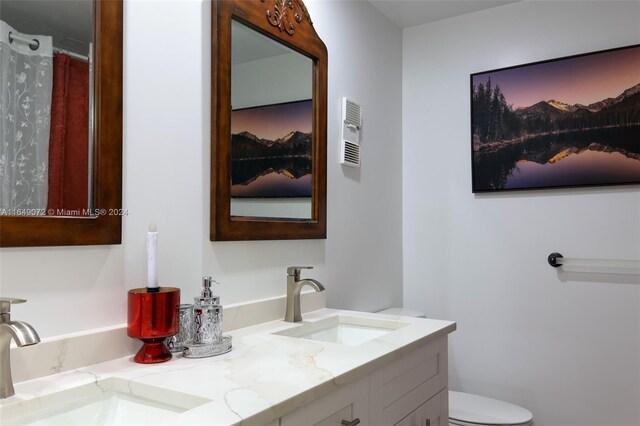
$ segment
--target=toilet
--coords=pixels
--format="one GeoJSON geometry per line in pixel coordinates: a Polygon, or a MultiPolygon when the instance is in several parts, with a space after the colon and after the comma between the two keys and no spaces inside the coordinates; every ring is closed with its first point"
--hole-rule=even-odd
{"type": "Polygon", "coordinates": [[[498,425],[513,426],[528,426],[533,424],[533,416],[531,412],[519,406],[506,402],[478,395],[453,391],[449,391],[449,422],[451,426],[494,426],[498,425]]]}
{"type": "MultiPolygon", "coordinates": [[[[478,395],[454,391],[449,391],[449,426],[529,426],[533,425],[533,414],[528,410],[510,403],[478,395]]],[[[425,314],[419,311],[405,308],[391,308],[377,312],[382,314],[398,316],[404,316],[422,318],[426,318],[425,314]]]]}

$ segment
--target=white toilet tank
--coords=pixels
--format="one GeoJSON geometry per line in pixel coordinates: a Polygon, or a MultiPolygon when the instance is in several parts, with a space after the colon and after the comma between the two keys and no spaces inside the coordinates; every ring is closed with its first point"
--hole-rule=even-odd
{"type": "Polygon", "coordinates": [[[381,314],[399,316],[403,316],[421,318],[426,318],[426,314],[420,311],[406,308],[390,308],[377,312],[381,314]]]}
{"type": "MultiPolygon", "coordinates": [[[[523,408],[513,404],[478,395],[453,391],[449,391],[449,418],[450,426],[529,426],[533,424],[533,416],[531,412],[523,408]]],[[[426,314],[420,311],[406,308],[388,308],[377,313],[398,316],[404,316],[422,318],[426,318],[426,314]]]]}

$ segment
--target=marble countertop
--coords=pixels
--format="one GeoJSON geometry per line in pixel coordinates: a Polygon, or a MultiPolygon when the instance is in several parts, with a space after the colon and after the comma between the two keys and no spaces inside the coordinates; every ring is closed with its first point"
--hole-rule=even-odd
{"type": "MultiPolygon", "coordinates": [[[[185,412],[168,415],[162,419],[162,424],[183,425],[209,424],[224,425],[247,424],[266,424],[380,368],[404,354],[455,330],[455,322],[326,309],[303,314],[303,323],[289,323],[279,320],[240,329],[227,333],[233,337],[233,351],[213,358],[190,359],[177,355],[170,361],[162,364],[144,365],[134,363],[131,356],[15,384],[16,395],[0,402],[0,406],[31,400],[81,385],[96,383],[100,380],[115,377],[128,381],[130,389],[132,383],[152,389],[167,389],[186,394],[195,395],[209,401],[185,412]],[[401,320],[409,324],[385,335],[356,346],[306,340],[271,334],[275,332],[324,319],[336,315],[401,320]]],[[[86,351],[100,351],[99,346],[86,351]]]]}

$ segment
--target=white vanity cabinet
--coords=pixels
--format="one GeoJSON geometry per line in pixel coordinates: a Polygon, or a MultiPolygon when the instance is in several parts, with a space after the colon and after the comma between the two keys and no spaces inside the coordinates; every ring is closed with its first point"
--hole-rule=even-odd
{"type": "Polygon", "coordinates": [[[448,426],[447,336],[443,336],[435,340],[408,352],[385,366],[365,377],[323,397],[281,418],[279,426],[326,425],[340,426],[352,424],[379,426],[448,426]],[[358,418],[360,423],[352,423],[358,418]]]}

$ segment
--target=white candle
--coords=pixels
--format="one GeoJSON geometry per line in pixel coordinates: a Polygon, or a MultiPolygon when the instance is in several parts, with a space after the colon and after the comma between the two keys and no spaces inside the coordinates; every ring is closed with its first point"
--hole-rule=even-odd
{"type": "Polygon", "coordinates": [[[157,268],[156,254],[157,252],[157,228],[155,224],[150,224],[147,235],[147,244],[148,276],[148,280],[147,289],[158,289],[157,268]]]}

